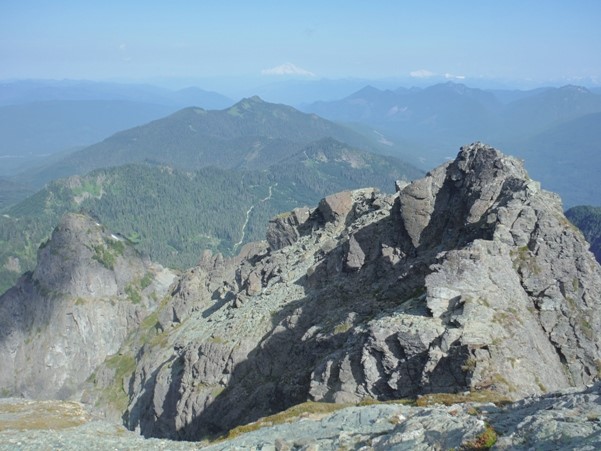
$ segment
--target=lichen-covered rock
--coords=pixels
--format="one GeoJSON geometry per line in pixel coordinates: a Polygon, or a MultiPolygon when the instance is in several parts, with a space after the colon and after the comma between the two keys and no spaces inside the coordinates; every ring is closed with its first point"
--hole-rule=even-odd
{"type": "Polygon", "coordinates": [[[401,403],[371,403],[367,405],[339,405],[303,403],[272,417],[267,417],[233,432],[230,437],[212,442],[178,442],[142,438],[136,433],[89,415],[82,405],[72,402],[35,402],[18,399],[0,400],[0,412],[4,421],[0,426],[0,450],[12,451],[16,448],[77,450],[84,449],[204,450],[213,451],[247,450],[251,449],[270,450],[314,449],[325,450],[356,449],[390,450],[477,449],[526,450],[593,450],[601,448],[601,387],[599,383],[581,390],[565,390],[542,396],[532,397],[507,405],[495,405],[492,401],[503,401],[486,392],[469,395],[433,395],[420,398],[416,407],[401,403]]]}
{"type": "Polygon", "coordinates": [[[371,189],[341,193],[324,199],[316,209],[297,211],[272,221],[268,242],[247,247],[235,260],[204,255],[199,266],[184,274],[156,315],[147,339],[120,351],[135,362],[135,368],[125,385],[128,396],[126,424],[148,436],[194,439],[213,435],[305,401],[354,402],[367,398],[395,399],[427,393],[490,390],[515,398],[588,383],[597,378],[601,360],[601,270],[580,234],[563,217],[560,200],[529,179],[520,161],[479,143],[462,148],[456,160],[435,169],[424,178],[400,187],[396,196],[382,195],[371,189]]]}
{"type": "MultiPolygon", "coordinates": [[[[514,399],[592,382],[601,368],[601,270],[580,233],[563,217],[560,199],[531,181],[520,162],[478,142],[462,149],[456,159],[409,184],[398,184],[394,197],[366,189],[329,195],[314,209],[298,209],[271,221],[266,242],[248,244],[234,259],[203,253],[198,266],[187,271],[167,291],[173,275],[137,256],[127,243],[82,215],[66,215],[47,245],[40,249],[38,266],[0,299],[0,386],[5,393],[34,397],[68,397],[78,392],[91,371],[95,371],[83,399],[120,411],[127,426],[149,436],[192,440],[213,435],[306,401],[352,403],[366,399],[389,400],[432,393],[488,390],[514,399]]],[[[399,445],[405,435],[369,439],[382,448],[399,445]]],[[[477,424],[464,436],[457,435],[457,444],[482,427],[477,424]]]]}
{"type": "Polygon", "coordinates": [[[33,398],[69,398],[79,392],[84,381],[107,356],[117,353],[127,334],[141,323],[144,317],[156,307],[157,302],[166,292],[174,277],[170,272],[141,258],[133,248],[123,239],[111,234],[87,216],[67,213],[53,232],[51,239],[39,249],[37,269],[21,277],[17,285],[0,297],[0,390],[3,395],[15,395],[33,398]]]}

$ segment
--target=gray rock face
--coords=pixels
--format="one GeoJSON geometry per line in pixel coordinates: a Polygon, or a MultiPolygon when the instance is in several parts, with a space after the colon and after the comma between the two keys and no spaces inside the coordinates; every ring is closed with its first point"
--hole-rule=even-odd
{"type": "MultiPolygon", "coordinates": [[[[37,268],[0,298],[0,389],[3,395],[64,398],[77,396],[93,371],[92,383],[85,386],[84,399],[120,410],[127,426],[147,436],[193,440],[217,434],[306,401],[353,403],[366,399],[391,400],[423,394],[489,390],[514,399],[592,383],[601,371],[601,270],[583,238],[563,216],[560,200],[529,179],[520,162],[480,143],[463,148],[455,160],[406,185],[399,184],[397,194],[388,197],[369,188],[327,196],[315,209],[298,209],[271,221],[266,242],[249,244],[232,260],[205,252],[199,263],[171,285],[174,275],[140,258],[126,243],[83,215],[67,215],[39,254],[37,268]]],[[[437,414],[380,406],[371,409],[345,410],[311,426],[304,422],[294,446],[370,446],[383,449],[395,447],[461,446],[482,432],[485,424],[462,407],[437,414]],[[357,432],[345,437],[339,424],[356,424],[357,432]],[[398,427],[389,421],[397,414],[398,427]]],[[[529,446],[531,401],[516,406],[526,416],[516,423],[491,406],[485,419],[510,438],[504,446],[529,446]]],[[[553,418],[539,414],[540,441],[568,429],[553,425],[553,418]]],[[[294,434],[283,426],[270,445],[286,448],[285,438],[294,434]]],[[[595,434],[596,423],[578,426],[588,434],[595,434]]],[[[578,402],[588,403],[597,392],[585,392],[578,402]]]]}
{"type": "Polygon", "coordinates": [[[107,232],[90,218],[82,215],[67,214],[52,234],[52,238],[39,250],[37,267],[34,272],[24,275],[16,286],[0,297],[0,390],[3,395],[15,395],[33,398],[68,398],[76,394],[85,380],[106,357],[116,353],[127,335],[156,305],[156,300],[165,293],[174,276],[159,266],[141,259],[128,244],[107,232]]]}
{"type": "Polygon", "coordinates": [[[132,375],[125,382],[128,398],[126,424],[148,436],[195,439],[218,433],[305,401],[356,402],[366,398],[395,399],[426,393],[493,390],[515,399],[594,381],[600,368],[601,270],[582,237],[563,216],[560,200],[530,180],[520,162],[480,143],[463,148],[455,160],[404,187],[394,196],[385,196],[369,189],[331,195],[310,212],[296,212],[272,221],[268,244],[250,245],[238,259],[226,260],[206,255],[200,266],[186,273],[158,312],[152,339],[122,351],[137,363],[132,375]]]}
{"type": "Polygon", "coordinates": [[[309,218],[310,212],[309,208],[297,208],[288,213],[284,214],[272,219],[269,223],[266,238],[271,248],[275,250],[292,244],[298,240],[302,232],[303,226],[309,218]]]}

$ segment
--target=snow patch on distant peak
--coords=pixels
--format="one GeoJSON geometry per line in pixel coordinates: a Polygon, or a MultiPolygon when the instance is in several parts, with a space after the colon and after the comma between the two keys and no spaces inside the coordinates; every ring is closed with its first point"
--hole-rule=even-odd
{"type": "Polygon", "coordinates": [[[281,65],[275,67],[262,70],[261,73],[263,75],[280,75],[278,76],[287,75],[298,75],[312,77],[317,76],[312,72],[288,62],[281,65]]]}

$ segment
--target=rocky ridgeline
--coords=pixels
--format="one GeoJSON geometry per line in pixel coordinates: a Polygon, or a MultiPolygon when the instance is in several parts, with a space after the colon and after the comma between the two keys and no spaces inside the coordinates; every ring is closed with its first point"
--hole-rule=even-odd
{"type": "Polygon", "coordinates": [[[81,391],[81,385],[105,358],[116,353],[127,335],[155,308],[158,300],[164,295],[174,276],[159,266],[142,259],[126,241],[105,231],[103,227],[85,215],[67,214],[55,229],[50,240],[39,248],[37,266],[34,272],[25,274],[14,287],[6,292],[0,299],[0,388],[3,396],[20,396],[37,399],[66,399],[81,391]]]}
{"type": "MultiPolygon", "coordinates": [[[[580,233],[565,219],[559,198],[531,181],[520,162],[480,143],[463,148],[455,159],[410,184],[398,183],[398,193],[388,196],[369,188],[325,197],[315,209],[297,209],[271,220],[266,242],[249,244],[232,260],[205,253],[198,265],[180,277],[151,315],[152,305],[131,323],[129,312],[113,308],[100,317],[111,318],[110,336],[119,322],[127,322],[104,363],[93,369],[104,357],[90,362],[90,376],[83,398],[120,417],[127,427],[149,437],[195,440],[218,436],[229,430],[308,401],[350,404],[372,399],[384,401],[438,393],[469,393],[514,399],[592,383],[601,369],[600,332],[601,270],[580,233]]],[[[96,245],[81,247],[81,264],[65,266],[73,240],[59,228],[49,245],[40,251],[39,267],[1,300],[4,317],[20,318],[12,333],[2,335],[1,349],[50,345],[49,356],[67,342],[82,320],[64,326],[65,316],[53,316],[57,299],[68,298],[66,288],[91,298],[127,293],[127,287],[144,272],[122,267],[102,271],[103,254],[96,245]],[[56,332],[37,341],[31,316],[56,332]],[[46,305],[37,313],[19,310],[18,292],[27,305],[46,305]],[[87,271],[89,263],[107,277],[96,284],[87,271]],[[60,261],[62,270],[52,269],[60,261]]],[[[348,445],[369,444],[385,449],[406,439],[385,437],[391,429],[412,435],[413,445],[461,446],[486,433],[485,422],[462,407],[444,411],[450,429],[437,429],[435,412],[406,407],[368,406],[370,414],[340,413],[328,438],[318,439],[317,429],[328,429],[321,418],[312,429],[304,421],[274,434],[281,439],[299,430],[299,448],[316,440],[322,446],[345,446],[339,435],[354,414],[370,419],[348,445]]],[[[31,380],[14,374],[15,365],[1,372],[20,384],[22,393],[31,394],[31,380]]],[[[68,375],[83,357],[74,352],[62,361],[68,375]]],[[[582,438],[598,430],[595,418],[579,426],[582,438]]],[[[518,427],[498,425],[501,434],[515,435],[518,427]]],[[[88,324],[97,324],[97,337],[103,337],[101,321],[91,315],[88,324]]],[[[118,302],[120,308],[131,308],[137,304],[118,302]]],[[[79,305],[70,298],[69,309],[79,305]]],[[[85,350],[90,340],[77,345],[85,350]]]]}
{"type": "MultiPolygon", "coordinates": [[[[143,343],[132,341],[121,352],[124,358],[136,359],[135,371],[127,383],[125,425],[148,436],[193,440],[211,436],[306,401],[352,403],[367,399],[390,400],[430,393],[488,390],[515,399],[594,381],[601,366],[599,346],[601,287],[601,271],[581,235],[563,216],[560,200],[529,179],[521,163],[485,145],[475,144],[462,149],[456,160],[403,187],[392,197],[367,189],[336,194],[325,198],[316,209],[297,209],[271,221],[267,243],[251,244],[233,261],[205,254],[200,264],[182,277],[143,334],[153,338],[143,343]]],[[[111,386],[97,384],[89,396],[99,396],[111,386]]]]}

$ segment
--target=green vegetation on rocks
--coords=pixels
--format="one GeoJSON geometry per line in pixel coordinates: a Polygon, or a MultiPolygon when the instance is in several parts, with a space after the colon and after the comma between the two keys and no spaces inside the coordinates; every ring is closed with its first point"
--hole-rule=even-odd
{"type": "Polygon", "coordinates": [[[419,172],[390,157],[384,157],[353,149],[337,141],[326,139],[311,145],[301,152],[263,171],[239,171],[211,168],[186,172],[168,167],[144,164],[97,170],[85,176],[77,176],[49,183],[47,187],[8,210],[5,216],[0,216],[0,293],[12,286],[22,272],[33,269],[38,248],[50,235],[51,231],[64,213],[81,211],[89,214],[121,236],[107,242],[107,246],[94,248],[95,259],[109,269],[113,268],[115,257],[121,254],[127,241],[155,261],[172,268],[182,269],[196,265],[203,250],[208,249],[230,255],[236,252],[243,243],[264,239],[268,220],[280,212],[304,205],[314,205],[326,194],[360,186],[375,186],[390,192],[396,179],[418,176],[419,172]]]}
{"type": "Polygon", "coordinates": [[[328,414],[349,406],[344,404],[313,402],[309,401],[294,406],[284,411],[264,418],[256,422],[236,427],[228,432],[225,438],[230,439],[238,436],[242,434],[268,426],[280,424],[294,420],[307,415],[313,415],[328,414]]]}
{"type": "MultiPolygon", "coordinates": [[[[112,384],[105,388],[101,397],[101,402],[106,403],[119,411],[124,411],[127,406],[128,400],[128,395],[125,388],[136,367],[136,362],[134,357],[123,354],[108,357],[105,362],[105,367],[113,371],[112,384]]],[[[95,375],[91,375],[91,379],[94,379],[95,375]]]]}
{"type": "Polygon", "coordinates": [[[491,425],[487,423],[483,432],[473,439],[467,442],[462,445],[462,449],[467,451],[486,450],[490,449],[497,441],[497,434],[495,430],[491,425]]]}
{"type": "Polygon", "coordinates": [[[75,402],[59,401],[33,401],[20,399],[12,402],[4,402],[0,403],[0,417],[2,420],[0,423],[0,432],[8,430],[42,430],[46,429],[59,430],[75,427],[83,424],[91,419],[89,413],[85,411],[82,405],[75,402]]]}

